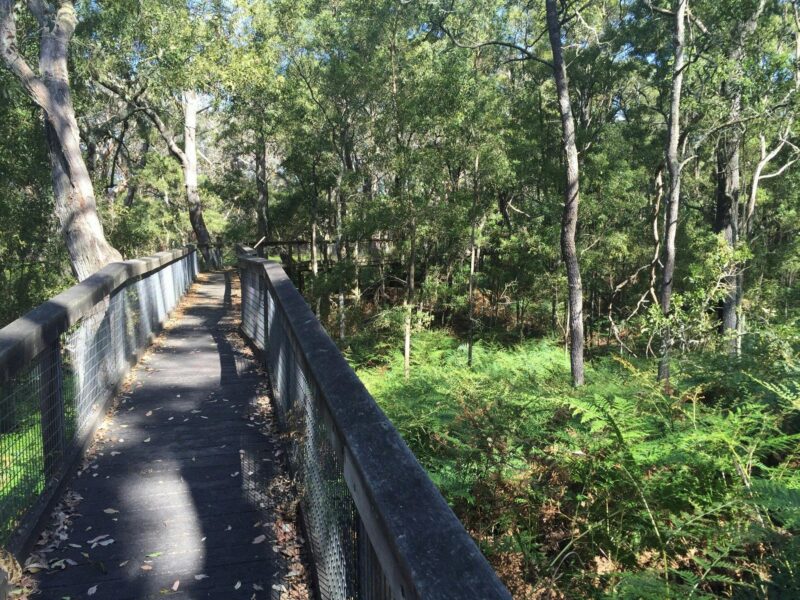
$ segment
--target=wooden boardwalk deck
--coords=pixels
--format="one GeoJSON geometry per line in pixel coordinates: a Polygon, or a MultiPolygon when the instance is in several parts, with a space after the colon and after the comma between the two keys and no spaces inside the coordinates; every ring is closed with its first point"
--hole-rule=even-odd
{"type": "Polygon", "coordinates": [[[268,492],[286,477],[280,445],[268,417],[258,411],[258,399],[266,383],[253,361],[229,342],[230,324],[221,323],[230,309],[223,274],[212,274],[194,286],[176,325],[168,331],[162,344],[137,369],[131,391],[123,396],[115,413],[101,433],[94,456],[69,484],[69,489],[82,497],[61,547],[45,556],[50,565],[64,558],[65,568],[39,572],[37,576],[41,599],[84,598],[118,600],[168,597],[237,599],[278,598],[288,570],[293,569],[276,543],[276,499],[268,492]]]}

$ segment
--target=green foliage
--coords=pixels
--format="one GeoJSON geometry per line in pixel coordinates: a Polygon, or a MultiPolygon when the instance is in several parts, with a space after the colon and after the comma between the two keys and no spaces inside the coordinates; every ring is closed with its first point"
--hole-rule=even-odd
{"type": "Polygon", "coordinates": [[[764,597],[799,589],[800,581],[795,568],[800,500],[797,470],[800,435],[797,431],[799,376],[764,385],[752,379],[738,387],[741,397],[720,403],[707,398],[696,374],[672,396],[665,396],[644,367],[612,358],[593,362],[588,377],[593,383],[577,392],[567,386],[569,365],[563,351],[546,342],[529,342],[508,348],[477,344],[474,369],[467,369],[465,348],[445,333],[428,331],[416,335],[412,355],[417,357],[407,383],[402,376],[402,355],[386,352],[380,365],[376,356],[354,356],[365,363],[358,372],[454,508],[500,569],[514,555],[522,557],[526,581],[546,580],[567,597],[663,598],[764,597]]]}

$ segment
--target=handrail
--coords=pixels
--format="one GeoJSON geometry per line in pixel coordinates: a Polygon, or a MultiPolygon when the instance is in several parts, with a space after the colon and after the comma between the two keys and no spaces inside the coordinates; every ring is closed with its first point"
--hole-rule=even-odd
{"type": "Polygon", "coordinates": [[[242,246],[239,255],[242,284],[242,330],[264,355],[280,419],[294,431],[295,446],[291,459],[303,492],[301,506],[314,557],[321,597],[325,598],[490,599],[511,597],[404,441],[364,386],[278,263],[253,257],[250,249],[242,246]]]}
{"type": "Polygon", "coordinates": [[[198,272],[195,248],[187,247],[144,258],[109,264],[90,277],[39,306],[0,330],[0,457],[6,459],[0,473],[0,542],[19,558],[23,558],[72,466],[90,441],[108,402],[115,394],[127,373],[162,325],[198,272]]]}
{"type": "Polygon", "coordinates": [[[121,286],[151,273],[195,251],[188,246],[181,249],[161,252],[152,256],[109,264],[86,279],[33,309],[13,322],[0,329],[0,381],[8,379],[40,353],[57,338],[89,313],[94,306],[121,286]]]}

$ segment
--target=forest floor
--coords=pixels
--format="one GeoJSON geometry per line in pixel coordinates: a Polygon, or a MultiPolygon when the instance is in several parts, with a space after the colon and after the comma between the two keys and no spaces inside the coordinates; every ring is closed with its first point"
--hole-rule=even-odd
{"type": "Polygon", "coordinates": [[[393,330],[366,332],[352,339],[348,355],[358,373],[516,598],[528,600],[564,600],[568,598],[665,598],[800,597],[800,436],[800,372],[775,349],[773,362],[738,360],[699,353],[676,360],[671,394],[655,379],[657,361],[606,355],[587,362],[587,386],[577,389],[571,387],[568,356],[557,342],[539,339],[503,345],[482,340],[475,345],[473,367],[467,365],[467,345],[450,331],[439,329],[414,332],[409,378],[403,376],[402,338],[393,330]]]}

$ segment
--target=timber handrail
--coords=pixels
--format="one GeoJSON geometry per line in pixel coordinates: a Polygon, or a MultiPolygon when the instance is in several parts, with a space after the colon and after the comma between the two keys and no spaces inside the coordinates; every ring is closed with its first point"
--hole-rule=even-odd
{"type": "Polygon", "coordinates": [[[60,335],[77,323],[93,309],[95,305],[124,284],[145,276],[194,252],[193,246],[174,250],[161,252],[151,256],[119,262],[111,263],[86,279],[33,309],[0,330],[0,381],[7,380],[39,354],[60,335]]]}
{"type": "Polygon", "coordinates": [[[242,331],[263,354],[270,376],[274,401],[295,442],[291,461],[301,488],[301,507],[312,549],[320,592],[322,598],[487,599],[511,597],[402,438],[361,382],[279,264],[255,257],[252,248],[238,247],[242,286],[242,331]]]}

